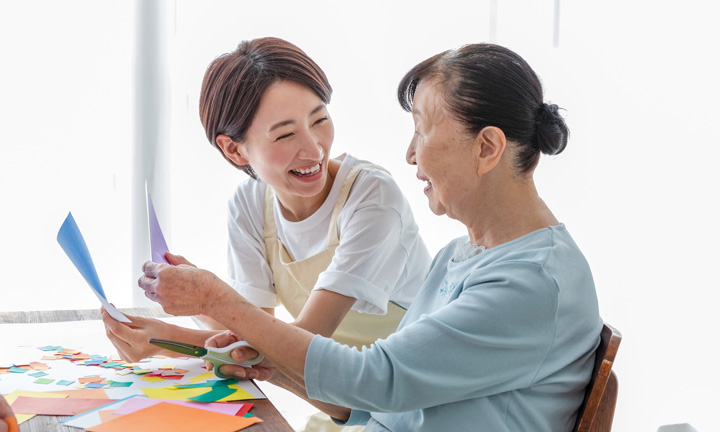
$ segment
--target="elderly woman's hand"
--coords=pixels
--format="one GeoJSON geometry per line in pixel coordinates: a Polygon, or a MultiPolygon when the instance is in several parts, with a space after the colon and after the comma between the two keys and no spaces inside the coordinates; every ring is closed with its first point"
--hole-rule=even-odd
{"type": "Polygon", "coordinates": [[[222,291],[234,291],[211,272],[185,264],[176,265],[160,264],[148,261],[144,263],[143,268],[144,275],[140,277],[138,284],[145,292],[146,297],[161,304],[165,312],[174,315],[198,315],[202,314],[212,316],[211,305],[217,299],[222,291]]]}
{"type": "MultiPolygon", "coordinates": [[[[266,358],[252,367],[245,367],[233,365],[224,365],[220,367],[220,372],[225,375],[241,379],[245,378],[249,379],[270,380],[275,376],[277,370],[273,364],[266,358]]],[[[221,348],[227,346],[240,340],[236,335],[229,331],[225,331],[214,336],[208,339],[205,344],[205,348],[221,348]]],[[[231,356],[235,362],[243,363],[256,357],[259,355],[258,351],[250,347],[241,347],[231,351],[231,356]]],[[[206,366],[208,370],[213,370],[214,366],[212,362],[206,362],[206,366]]]]}
{"type": "Polygon", "coordinates": [[[18,432],[19,430],[17,422],[14,413],[5,399],[1,394],[0,396],[0,432],[18,432]]]}

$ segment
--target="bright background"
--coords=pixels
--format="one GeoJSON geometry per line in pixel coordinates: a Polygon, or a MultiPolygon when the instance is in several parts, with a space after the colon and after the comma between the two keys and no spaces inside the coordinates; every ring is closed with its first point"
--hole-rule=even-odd
{"type": "MultiPolygon", "coordinates": [[[[333,156],[347,151],[389,168],[411,202],[423,236],[432,253],[465,230],[457,222],[431,215],[413,169],[403,161],[413,122],[394,100],[397,82],[410,67],[433,54],[471,42],[494,41],[521,53],[543,79],[547,99],[565,108],[571,135],[568,149],[558,157],[543,159],[535,177],[539,191],[585,252],[594,272],[602,316],[625,335],[615,365],[621,383],[614,425],[616,431],[653,431],[663,424],[689,422],[700,431],[720,430],[715,410],[718,402],[716,290],[720,240],[717,167],[720,156],[718,54],[720,4],[704,1],[560,1],[559,21],[554,20],[555,0],[411,1],[288,1],[266,2],[168,0],[165,17],[169,106],[165,232],[171,249],[225,277],[226,201],[244,175],[231,167],[206,141],[197,113],[198,92],[205,69],[214,56],[233,50],[240,41],[263,36],[284,37],[302,48],[325,70],[335,90],[330,108],[337,129],[333,156]]],[[[54,239],[67,212],[71,210],[86,238],[109,299],[119,306],[130,306],[140,269],[130,268],[131,205],[134,3],[127,1],[69,1],[38,0],[0,2],[0,273],[3,277],[0,310],[95,308],[98,304],[54,239]]]]}

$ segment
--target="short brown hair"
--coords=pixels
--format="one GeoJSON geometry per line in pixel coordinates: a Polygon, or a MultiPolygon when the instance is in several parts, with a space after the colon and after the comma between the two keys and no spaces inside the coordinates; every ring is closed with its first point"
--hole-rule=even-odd
{"type": "MultiPolygon", "coordinates": [[[[295,82],[309,88],[326,104],[330,102],[332,90],[325,74],[319,66],[298,47],[282,39],[270,37],[241,42],[235,51],[218,56],[209,66],[204,77],[201,90],[199,106],[200,118],[209,141],[226,157],[215,141],[219,134],[226,134],[235,142],[243,142],[265,92],[275,82],[285,80],[295,82]]],[[[239,166],[228,159],[231,164],[244,171],[253,178],[258,178],[250,165],[239,166]]]]}

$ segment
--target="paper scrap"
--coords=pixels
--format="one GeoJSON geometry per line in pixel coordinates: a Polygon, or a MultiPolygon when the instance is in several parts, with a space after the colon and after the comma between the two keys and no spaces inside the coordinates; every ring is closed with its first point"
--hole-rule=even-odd
{"type": "Polygon", "coordinates": [[[225,379],[223,380],[209,380],[204,382],[191,384],[176,384],[175,387],[178,388],[191,388],[206,387],[225,386],[229,386],[238,382],[234,379],[225,379]]]}
{"type": "Polygon", "coordinates": [[[191,401],[202,402],[215,402],[231,395],[235,393],[234,389],[232,389],[226,386],[218,386],[212,387],[210,391],[194,397],[189,398],[187,399],[191,401]]]}
{"type": "Polygon", "coordinates": [[[160,382],[166,380],[162,377],[158,376],[154,376],[144,375],[141,380],[146,381],[152,383],[160,382]]]}
{"type": "Polygon", "coordinates": [[[216,378],[214,372],[210,371],[211,372],[206,372],[201,374],[194,377],[189,380],[190,383],[195,383],[213,378],[216,378]]]}
{"type": "Polygon", "coordinates": [[[87,430],[93,432],[109,432],[137,430],[151,430],[155,432],[194,432],[200,430],[208,430],[209,425],[212,425],[212,430],[218,432],[233,432],[247,427],[259,421],[256,417],[250,418],[232,416],[164,402],[123,416],[112,421],[88,428],[87,430]]]}
{"type": "Polygon", "coordinates": [[[121,322],[131,322],[128,318],[115,308],[107,299],[101,284],[95,267],[84,239],[71,213],[69,213],[59,231],[57,237],[57,241],[91,288],[103,306],[113,318],[121,322]]]}

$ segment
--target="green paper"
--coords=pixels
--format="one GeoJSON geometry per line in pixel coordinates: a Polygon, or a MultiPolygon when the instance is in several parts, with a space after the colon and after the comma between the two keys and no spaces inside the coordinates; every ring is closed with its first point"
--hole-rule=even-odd
{"type": "Polygon", "coordinates": [[[193,384],[175,385],[176,388],[191,388],[208,387],[227,386],[238,382],[234,379],[226,379],[224,380],[211,380],[199,383],[193,384]]]}
{"type": "Polygon", "coordinates": [[[110,382],[110,387],[129,387],[133,384],[132,380],[131,382],[123,382],[114,381],[110,382]]]}
{"type": "Polygon", "coordinates": [[[226,386],[217,386],[212,388],[212,390],[208,392],[195,397],[188,398],[189,401],[203,402],[207,403],[211,402],[215,402],[228,396],[229,396],[236,391],[226,386]]]}
{"type": "Polygon", "coordinates": [[[43,378],[39,378],[33,383],[40,384],[49,384],[55,381],[54,379],[43,378]]]}

